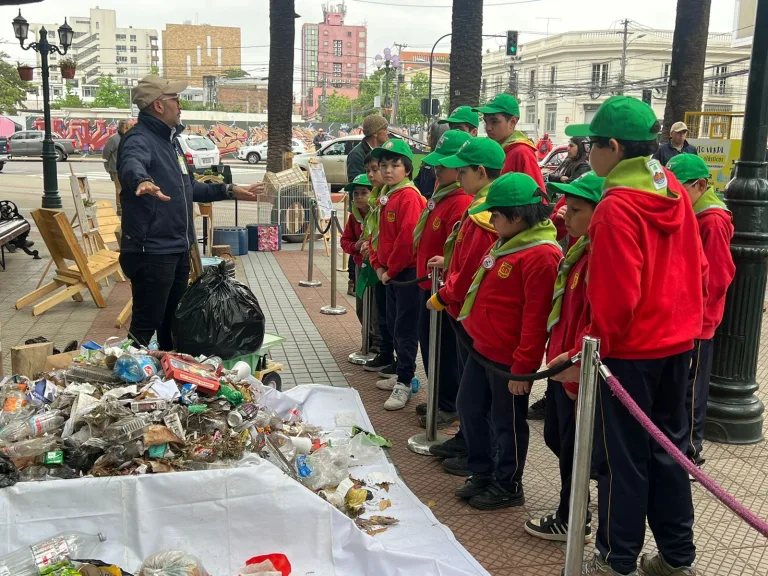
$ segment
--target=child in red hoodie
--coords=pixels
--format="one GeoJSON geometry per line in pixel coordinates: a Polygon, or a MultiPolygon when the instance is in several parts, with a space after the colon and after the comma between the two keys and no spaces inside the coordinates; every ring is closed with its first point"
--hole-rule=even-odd
{"type": "MultiPolygon", "coordinates": [[[[361,250],[365,241],[363,237],[363,225],[369,208],[368,201],[373,187],[366,174],[360,174],[350,183],[345,186],[344,190],[348,193],[351,200],[351,210],[340,241],[341,248],[355,263],[356,281],[363,264],[363,257],[361,250]]],[[[362,298],[356,294],[356,313],[362,324],[362,298]]]]}
{"type": "Polygon", "coordinates": [[[730,250],[730,243],[734,230],[730,212],[708,184],[709,168],[703,159],[694,154],[680,154],[670,160],[667,167],[684,186],[690,197],[699,227],[703,248],[709,267],[708,293],[704,314],[702,335],[695,342],[693,359],[689,376],[690,383],[686,400],[689,429],[689,452],[693,461],[700,467],[704,462],[702,455],[703,430],[706,414],[712,363],[714,331],[722,321],[727,291],[735,274],[735,267],[730,250]]]}
{"type": "Polygon", "coordinates": [[[505,153],[505,160],[502,170],[502,174],[513,172],[528,174],[544,191],[545,185],[536,155],[536,148],[534,144],[523,132],[516,130],[520,115],[519,103],[516,98],[508,94],[503,93],[498,95],[484,106],[473,108],[474,111],[483,113],[483,117],[488,137],[502,146],[505,153]]]}
{"type": "MultiPolygon", "coordinates": [[[[660,125],[652,109],[638,99],[615,95],[604,102],[589,125],[572,125],[566,128],[566,135],[591,138],[590,164],[598,176],[605,176],[604,195],[595,212],[589,230],[591,250],[588,271],[587,297],[590,305],[590,321],[584,333],[601,339],[601,360],[654,423],[681,450],[686,451],[688,432],[684,405],[694,341],[701,333],[708,272],[690,199],[681,184],[651,156],[657,148],[660,125]]],[[[598,478],[598,509],[597,554],[584,566],[583,575],[634,575],[643,545],[647,518],[660,553],[641,557],[639,564],[645,576],[694,575],[695,548],[692,529],[694,513],[688,475],[658,446],[601,379],[598,385],[593,462],[598,478]]],[[[562,382],[578,381],[579,369],[574,366],[553,378],[562,382]]],[[[551,366],[581,350],[581,337],[573,349],[551,360],[551,366]]]]}
{"type": "MultiPolygon", "coordinates": [[[[572,348],[588,323],[588,305],[586,295],[586,282],[590,251],[590,242],[587,233],[595,208],[601,198],[604,179],[596,176],[594,172],[589,172],[570,183],[548,183],[547,188],[552,195],[562,193],[567,207],[563,221],[567,234],[577,240],[560,264],[548,324],[550,335],[547,351],[547,361],[572,348]]],[[[566,541],[569,518],[569,511],[576,429],[576,411],[575,398],[579,384],[570,382],[563,384],[550,379],[547,384],[544,426],[544,441],[558,458],[561,481],[560,500],[556,513],[530,520],[525,525],[525,531],[536,537],[551,541],[566,541]]],[[[591,537],[591,518],[588,510],[585,528],[585,537],[591,537]]]]}
{"type": "Polygon", "coordinates": [[[551,308],[553,289],[562,253],[556,239],[556,230],[550,218],[551,206],[544,202],[545,195],[534,180],[525,174],[509,173],[495,180],[484,203],[471,209],[472,214],[491,210],[493,225],[500,237],[477,269],[458,318],[473,341],[473,347],[483,359],[472,353],[467,360],[460,386],[458,402],[462,430],[467,446],[470,475],[464,486],[456,489],[457,496],[468,500],[470,506],[482,510],[494,510],[524,504],[522,480],[529,442],[529,427],[526,421],[530,383],[514,381],[496,374],[488,366],[493,366],[511,374],[530,374],[540,367],[547,339],[547,321],[551,308]],[[497,463],[492,456],[491,428],[497,448],[497,463]]]}
{"type": "Polygon", "coordinates": [[[393,337],[395,352],[397,356],[396,376],[377,382],[377,388],[391,391],[390,398],[383,404],[386,410],[401,410],[411,397],[411,382],[415,372],[418,343],[417,333],[420,289],[417,284],[399,284],[417,279],[413,247],[413,234],[426,201],[411,180],[412,170],[412,151],[404,140],[397,139],[388,141],[371,152],[372,156],[379,159],[380,167],[385,184],[378,197],[380,208],[378,236],[372,239],[371,265],[386,288],[387,303],[386,307],[387,325],[393,337]],[[398,285],[390,284],[390,280],[396,280],[398,285]]]}
{"type": "MultiPolygon", "coordinates": [[[[472,201],[472,197],[466,193],[457,182],[457,170],[440,166],[439,161],[456,153],[461,146],[472,137],[467,133],[459,130],[449,130],[442,135],[433,152],[425,157],[421,163],[435,167],[437,187],[428,202],[414,231],[414,249],[416,253],[417,277],[424,277],[435,269],[427,267],[427,262],[435,256],[442,256],[444,245],[455,224],[459,222],[472,201]]],[[[440,428],[457,421],[456,400],[461,375],[457,355],[455,334],[445,319],[442,325],[439,343],[439,383],[437,423],[440,428]]],[[[418,332],[422,359],[425,370],[429,373],[429,350],[430,312],[425,305],[431,296],[432,283],[428,280],[421,283],[421,303],[418,332]]],[[[419,404],[416,409],[423,427],[426,423],[426,404],[419,404]]]]}

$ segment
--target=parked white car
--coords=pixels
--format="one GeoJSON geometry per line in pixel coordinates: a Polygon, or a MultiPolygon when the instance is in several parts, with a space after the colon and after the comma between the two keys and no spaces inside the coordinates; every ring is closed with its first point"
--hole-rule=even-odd
{"type": "Polygon", "coordinates": [[[206,136],[191,134],[181,134],[178,138],[188,166],[195,172],[201,172],[210,169],[220,163],[220,153],[217,146],[211,139],[206,136]]]}
{"type": "MultiPolygon", "coordinates": [[[[246,161],[250,164],[254,165],[267,158],[268,148],[267,140],[258,144],[241,147],[238,151],[237,158],[241,160],[246,161]]],[[[292,137],[292,151],[294,155],[303,154],[307,152],[305,145],[301,140],[292,137]]]]}

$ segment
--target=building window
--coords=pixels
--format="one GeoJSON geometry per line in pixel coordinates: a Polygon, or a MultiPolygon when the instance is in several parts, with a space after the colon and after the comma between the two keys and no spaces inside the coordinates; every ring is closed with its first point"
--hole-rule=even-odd
{"type": "Polygon", "coordinates": [[[130,46],[130,52],[133,53],[137,53],[137,47],[135,46],[130,46]]]}
{"type": "Polygon", "coordinates": [[[358,45],[359,49],[364,49],[365,47],[365,42],[361,41],[358,45]]]}
{"type": "Polygon", "coordinates": [[[124,34],[116,34],[116,41],[125,41],[126,39],[126,35],[124,34]]]}
{"type": "Polygon", "coordinates": [[[98,30],[100,28],[100,24],[98,21],[94,24],[96,24],[96,29],[98,30]]]}
{"type": "Polygon", "coordinates": [[[201,59],[202,51],[201,46],[197,46],[196,56],[197,58],[197,66],[200,66],[201,64],[201,59]]]}
{"type": "Polygon", "coordinates": [[[191,76],[191,56],[187,54],[186,59],[186,72],[188,77],[191,76]]]}
{"type": "Polygon", "coordinates": [[[212,39],[210,35],[208,36],[207,37],[207,56],[211,58],[212,39]]]}
{"type": "Polygon", "coordinates": [[[347,42],[347,48],[351,48],[352,47],[352,43],[351,42],[347,42]]]}
{"type": "Polygon", "coordinates": [[[342,64],[340,63],[333,63],[333,76],[341,76],[342,74],[342,64]]]}
{"type": "MultiPolygon", "coordinates": [[[[723,96],[727,95],[728,91],[726,86],[727,78],[724,77],[720,78],[716,78],[710,85],[710,95],[717,96],[723,96]]],[[[715,77],[721,76],[727,74],[727,66],[725,65],[715,66],[715,77]]]]}
{"type": "Polygon", "coordinates": [[[361,69],[365,69],[366,65],[365,62],[359,62],[358,64],[358,68],[361,69]]]}
{"type": "Polygon", "coordinates": [[[528,106],[526,107],[525,118],[525,123],[533,125],[534,124],[536,119],[535,116],[535,107],[533,106],[528,106]]]}
{"type": "Polygon", "coordinates": [[[126,45],[116,45],[116,51],[119,52],[123,52],[127,51],[127,49],[126,45]]]}
{"type": "Polygon", "coordinates": [[[592,104],[584,104],[584,123],[590,123],[594,117],[600,105],[592,104]]]}
{"type": "Polygon", "coordinates": [[[545,107],[545,131],[552,133],[556,132],[557,118],[557,104],[547,104],[545,107]]]}
{"type": "Polygon", "coordinates": [[[557,69],[554,66],[550,68],[550,85],[553,86],[556,84],[556,73],[557,69]]]}
{"type": "Polygon", "coordinates": [[[608,63],[602,63],[598,64],[592,64],[592,86],[607,86],[608,82],[608,63]]]}
{"type": "Polygon", "coordinates": [[[365,38],[366,36],[366,32],[364,31],[360,31],[359,34],[359,38],[365,38]]]}
{"type": "Polygon", "coordinates": [[[61,96],[61,89],[59,88],[54,88],[53,91],[53,95],[56,97],[61,96]]]}
{"type": "Polygon", "coordinates": [[[138,68],[134,67],[133,66],[130,70],[130,74],[133,76],[138,76],[138,68]]]}
{"type": "Polygon", "coordinates": [[[83,90],[83,97],[88,98],[93,97],[95,89],[90,87],[84,87],[83,90]]]}
{"type": "Polygon", "coordinates": [[[342,56],[343,46],[343,42],[340,40],[334,40],[333,43],[333,56],[339,57],[342,56]]]}
{"type": "Polygon", "coordinates": [[[137,36],[135,35],[130,35],[130,41],[132,42],[136,42],[137,40],[137,36]]]}
{"type": "Polygon", "coordinates": [[[131,57],[130,63],[133,64],[137,64],[138,62],[138,61],[137,57],[131,57]]]}
{"type": "Polygon", "coordinates": [[[327,36],[328,34],[328,30],[324,30],[323,33],[324,36],[327,36]]]}
{"type": "Polygon", "coordinates": [[[328,45],[328,41],[324,41],[323,44],[323,46],[327,47],[328,45]]]}
{"type": "Polygon", "coordinates": [[[218,67],[222,67],[222,47],[217,47],[217,63],[218,67]]]}
{"type": "Polygon", "coordinates": [[[360,58],[364,58],[366,57],[366,53],[364,52],[359,52],[358,55],[360,58]]]}
{"type": "Polygon", "coordinates": [[[352,33],[351,31],[347,31],[347,37],[352,37],[352,33]]]}
{"type": "Polygon", "coordinates": [[[116,61],[119,63],[127,63],[128,59],[127,57],[123,56],[117,56],[116,61]]]}

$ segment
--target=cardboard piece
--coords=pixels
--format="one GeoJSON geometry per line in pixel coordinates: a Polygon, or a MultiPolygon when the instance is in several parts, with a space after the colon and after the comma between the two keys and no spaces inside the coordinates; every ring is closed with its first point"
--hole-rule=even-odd
{"type": "Polygon", "coordinates": [[[55,355],[48,355],[45,360],[44,369],[45,372],[58,369],[67,369],[73,362],[78,353],[76,352],[67,352],[55,355]]]}
{"type": "Polygon", "coordinates": [[[53,343],[51,342],[17,346],[11,348],[11,357],[12,373],[16,375],[23,375],[33,379],[36,374],[45,370],[46,360],[53,352],[53,343]]]}

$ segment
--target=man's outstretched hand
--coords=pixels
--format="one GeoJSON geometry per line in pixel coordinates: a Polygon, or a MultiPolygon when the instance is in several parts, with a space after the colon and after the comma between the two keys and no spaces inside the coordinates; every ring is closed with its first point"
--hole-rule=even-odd
{"type": "Polygon", "coordinates": [[[253,201],[257,200],[258,195],[263,193],[266,185],[262,182],[251,184],[248,188],[241,186],[234,186],[232,191],[237,199],[241,201],[253,201]]]}
{"type": "Polygon", "coordinates": [[[138,196],[148,194],[156,197],[160,200],[165,202],[170,201],[171,198],[162,193],[161,189],[151,181],[145,181],[140,183],[137,189],[136,194],[138,196]]]}

